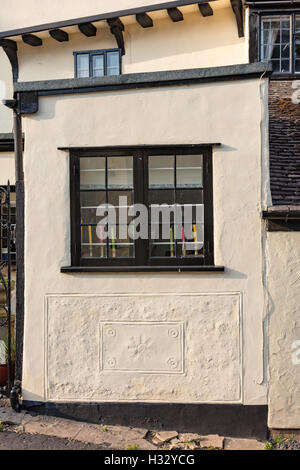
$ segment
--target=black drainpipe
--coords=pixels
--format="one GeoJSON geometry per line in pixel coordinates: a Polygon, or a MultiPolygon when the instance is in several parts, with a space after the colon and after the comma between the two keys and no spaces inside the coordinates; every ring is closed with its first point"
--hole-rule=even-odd
{"type": "Polygon", "coordinates": [[[20,399],[22,391],[21,385],[22,381],[23,351],[24,317],[24,183],[23,160],[23,146],[22,125],[21,116],[18,110],[18,102],[15,98],[11,100],[4,100],[3,104],[13,110],[14,114],[14,141],[16,190],[16,328],[16,352],[15,375],[15,382],[10,394],[10,400],[12,408],[17,412],[21,411],[20,399]]]}
{"type": "MultiPolygon", "coordinates": [[[[15,380],[13,388],[10,395],[11,405],[15,411],[20,412],[21,408],[19,398],[21,397],[22,389],[21,385],[22,381],[23,349],[24,319],[24,184],[23,161],[23,142],[21,117],[18,96],[14,95],[15,99],[5,100],[2,103],[14,111],[14,138],[16,189],[16,290],[16,351],[15,380]]],[[[18,80],[19,74],[18,51],[17,43],[9,39],[0,39],[0,47],[2,47],[11,65],[13,83],[15,84],[18,80]]]]}

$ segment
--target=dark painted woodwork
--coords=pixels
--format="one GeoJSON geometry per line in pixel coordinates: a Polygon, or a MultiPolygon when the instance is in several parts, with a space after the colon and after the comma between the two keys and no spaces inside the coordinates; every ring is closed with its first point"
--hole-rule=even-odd
{"type": "Polygon", "coordinates": [[[66,274],[71,273],[92,272],[179,272],[219,272],[224,273],[225,269],[223,266],[197,266],[193,265],[189,266],[180,265],[176,266],[110,266],[104,267],[82,266],[78,266],[62,267],[61,272],[66,274]]]}
{"type": "Polygon", "coordinates": [[[52,38],[59,42],[65,42],[69,41],[69,34],[64,31],[60,29],[52,29],[54,30],[50,30],[49,33],[52,38]]]}
{"type": "Polygon", "coordinates": [[[113,19],[108,19],[107,22],[110,28],[111,33],[115,36],[117,43],[118,47],[121,49],[122,55],[125,55],[125,46],[123,32],[125,28],[124,29],[124,25],[122,22],[119,18],[111,18],[113,19]]]}
{"type": "MultiPolygon", "coordinates": [[[[8,138],[2,139],[0,136],[0,153],[2,152],[4,153],[9,152],[13,152],[14,150],[14,142],[13,138],[8,138]]],[[[11,190],[12,192],[12,188],[11,186],[11,190]]],[[[0,186],[4,187],[3,185],[0,186]]]]}
{"type": "Polygon", "coordinates": [[[18,81],[19,71],[18,56],[17,51],[18,51],[16,42],[8,39],[0,39],[0,47],[2,47],[10,62],[12,69],[13,81],[16,82],[18,81]]]}
{"type": "Polygon", "coordinates": [[[122,403],[118,402],[110,403],[47,403],[23,401],[25,409],[42,414],[61,417],[105,425],[120,425],[141,428],[148,430],[162,429],[167,430],[175,430],[180,433],[196,433],[201,435],[212,434],[218,434],[222,436],[244,438],[253,438],[265,441],[268,435],[267,421],[268,417],[268,407],[264,405],[218,404],[145,403],[122,403]]]}
{"type": "Polygon", "coordinates": [[[91,23],[82,23],[84,24],[79,24],[78,27],[81,33],[87,37],[91,37],[96,36],[97,32],[97,28],[91,23]]]}
{"type": "MultiPolygon", "coordinates": [[[[146,270],[167,271],[166,267],[171,267],[171,271],[180,271],[181,267],[186,271],[190,271],[200,267],[212,267],[207,270],[211,270],[214,265],[213,208],[213,172],[212,145],[146,146],[99,148],[70,149],[70,190],[71,212],[71,257],[72,267],[95,268],[103,267],[105,271],[118,271],[124,268],[134,272],[136,266],[141,273],[146,270]],[[132,156],[134,164],[134,202],[148,205],[148,174],[148,157],[152,155],[190,155],[199,153],[203,154],[203,179],[204,211],[204,257],[173,258],[163,257],[149,257],[149,240],[137,240],[135,244],[135,258],[81,258],[80,248],[81,244],[80,209],[80,175],[79,166],[81,157],[120,156],[132,156]]],[[[220,266],[218,270],[224,270],[220,266]]]]}
{"type": "Polygon", "coordinates": [[[93,77],[93,57],[96,55],[103,55],[104,59],[104,75],[105,77],[110,76],[107,74],[108,70],[108,65],[107,54],[111,52],[118,52],[119,56],[119,71],[118,75],[122,75],[122,54],[121,50],[117,48],[112,48],[114,49],[103,49],[86,51],[75,51],[73,52],[74,58],[74,62],[75,78],[79,78],[78,75],[78,69],[77,56],[83,54],[85,54],[89,56],[89,78],[95,78],[97,77],[93,77]]]}
{"type": "Polygon", "coordinates": [[[213,14],[213,10],[209,4],[210,3],[206,3],[200,4],[199,2],[198,6],[201,13],[203,17],[212,16],[213,14]]]}
{"type": "Polygon", "coordinates": [[[275,232],[282,231],[286,232],[295,231],[300,231],[300,218],[298,219],[287,220],[283,219],[282,220],[278,219],[273,219],[267,220],[267,230],[271,232],[275,232]]]}
{"type": "Polygon", "coordinates": [[[250,63],[257,62],[259,59],[259,22],[260,24],[259,14],[255,12],[251,11],[250,10],[249,21],[249,61],[250,63]]]}
{"type": "MultiPolygon", "coordinates": [[[[145,13],[153,11],[165,10],[172,8],[181,7],[187,5],[192,5],[198,3],[207,3],[207,1],[203,2],[198,2],[187,0],[177,0],[175,1],[165,2],[151,6],[151,5],[135,8],[105,13],[103,14],[84,17],[63,21],[38,25],[31,27],[24,28],[0,32],[0,38],[4,38],[21,35],[22,34],[38,32],[65,27],[74,26],[85,23],[92,23],[115,18],[135,15],[139,13],[145,13]]],[[[219,1],[217,0],[210,0],[210,3],[214,1],[219,1]]]]}
{"type": "Polygon", "coordinates": [[[17,181],[16,184],[16,323],[15,327],[16,333],[16,353],[15,376],[15,380],[22,380],[23,352],[24,319],[24,287],[25,283],[24,264],[24,181],[17,181]]]}
{"type": "Polygon", "coordinates": [[[136,20],[141,27],[145,28],[153,27],[153,21],[151,17],[146,13],[140,13],[136,15],[136,20]]]}
{"type": "Polygon", "coordinates": [[[43,44],[42,39],[32,34],[24,34],[26,35],[22,35],[22,39],[24,43],[34,47],[40,46],[43,44]]]}
{"type": "Polygon", "coordinates": [[[244,35],[243,10],[243,5],[242,0],[231,0],[231,6],[236,18],[237,27],[238,31],[238,35],[240,38],[245,36],[244,35]]]}
{"type": "Polygon", "coordinates": [[[31,114],[33,114],[37,112],[39,108],[39,105],[38,96],[37,92],[26,92],[18,94],[18,113],[22,115],[31,114]]]}
{"type": "Polygon", "coordinates": [[[196,150],[200,153],[202,148],[218,147],[222,145],[221,143],[202,143],[200,144],[181,144],[167,145],[169,144],[161,145],[146,145],[124,146],[118,146],[116,151],[116,146],[90,147],[58,147],[57,150],[61,151],[90,152],[91,154],[100,151],[106,152],[115,151],[116,155],[119,155],[118,152],[126,152],[127,156],[131,156],[131,151],[142,150],[157,150],[158,148],[167,155],[166,151],[170,150],[174,153],[179,152],[187,148],[190,150],[188,151],[196,150]]]}
{"type": "Polygon", "coordinates": [[[169,16],[173,22],[177,22],[185,20],[184,19],[182,12],[177,8],[175,7],[173,8],[168,8],[167,11],[169,16]]]}

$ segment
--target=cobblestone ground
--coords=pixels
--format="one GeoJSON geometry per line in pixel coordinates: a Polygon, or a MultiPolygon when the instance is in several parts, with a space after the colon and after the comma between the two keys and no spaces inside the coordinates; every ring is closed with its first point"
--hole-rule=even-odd
{"type": "MultiPolygon", "coordinates": [[[[191,451],[220,450],[264,450],[267,442],[261,442],[254,439],[247,439],[229,438],[217,435],[201,435],[194,433],[181,433],[174,430],[148,430],[144,428],[135,428],[123,426],[92,424],[26,412],[16,413],[10,408],[8,400],[0,400],[0,450],[128,450],[187,450],[191,451]]],[[[283,439],[277,439],[276,443],[289,448],[295,448],[291,438],[288,442],[283,439]]],[[[270,443],[269,442],[269,448],[277,448],[270,443]]]]}

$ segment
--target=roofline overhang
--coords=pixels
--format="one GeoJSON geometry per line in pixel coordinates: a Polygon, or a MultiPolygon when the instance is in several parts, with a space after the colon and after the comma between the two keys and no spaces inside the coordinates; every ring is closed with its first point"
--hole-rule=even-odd
{"type": "Polygon", "coordinates": [[[99,14],[90,16],[43,24],[22,28],[0,32],[0,39],[20,36],[26,34],[30,34],[50,30],[75,26],[78,26],[87,23],[91,23],[129,16],[146,13],[149,13],[162,10],[187,6],[195,4],[204,4],[214,2],[219,0],[200,0],[196,1],[186,0],[178,0],[176,1],[172,1],[135,8],[99,14]]]}

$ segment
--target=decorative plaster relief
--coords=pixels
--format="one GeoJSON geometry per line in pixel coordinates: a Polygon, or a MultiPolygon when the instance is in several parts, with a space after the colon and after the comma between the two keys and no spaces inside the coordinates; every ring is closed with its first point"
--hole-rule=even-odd
{"type": "Polygon", "coordinates": [[[184,354],[184,347],[183,322],[179,323],[157,322],[133,322],[129,323],[121,322],[116,322],[112,323],[100,323],[100,341],[101,345],[100,370],[105,371],[125,372],[128,371],[139,373],[184,373],[184,368],[183,358],[184,354]]]}
{"type": "Polygon", "coordinates": [[[46,295],[45,345],[46,385],[45,396],[47,401],[79,401],[110,402],[114,401],[184,403],[242,403],[242,366],[240,308],[242,296],[238,293],[203,294],[79,295],[46,295]]]}

